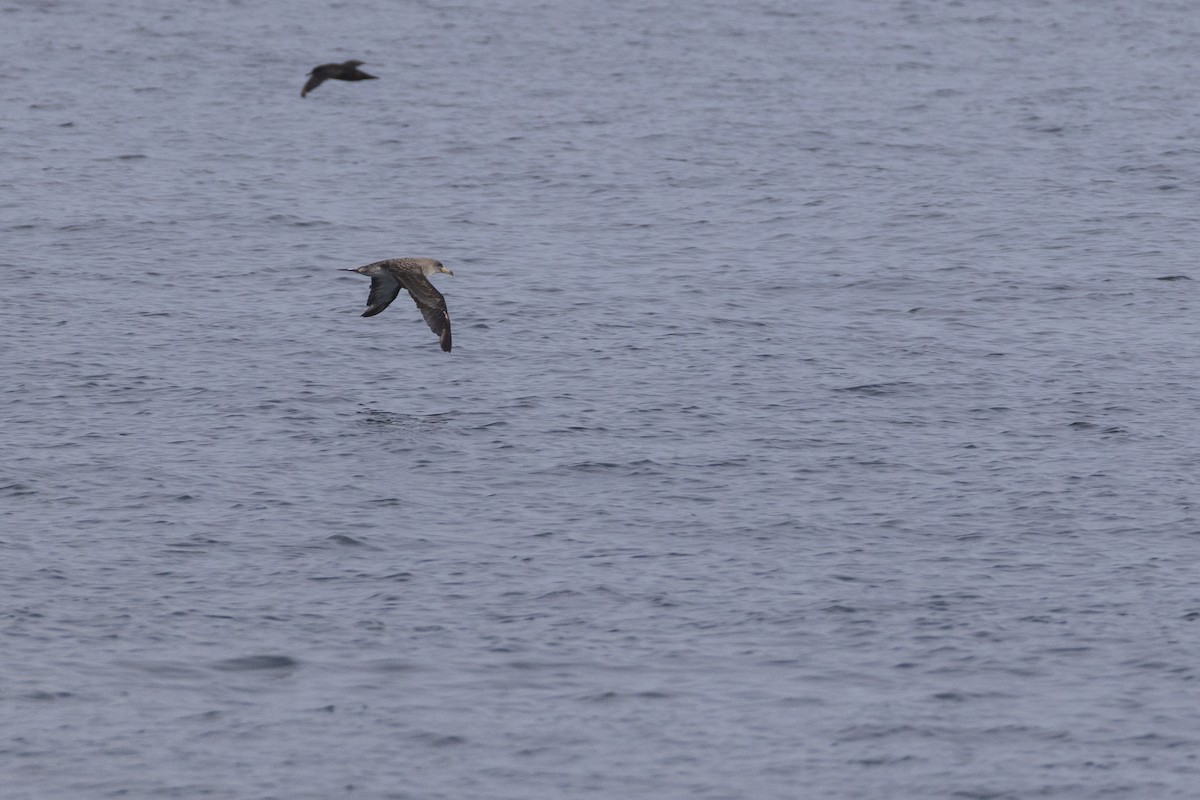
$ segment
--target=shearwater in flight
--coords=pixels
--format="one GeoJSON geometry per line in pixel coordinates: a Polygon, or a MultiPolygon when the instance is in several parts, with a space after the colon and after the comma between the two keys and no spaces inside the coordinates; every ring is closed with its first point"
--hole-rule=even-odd
{"type": "Polygon", "coordinates": [[[320,65],[312,69],[309,74],[309,78],[302,90],[301,97],[303,98],[327,79],[332,79],[348,81],[358,81],[377,78],[358,69],[364,62],[356,60],[351,60],[341,63],[332,63],[320,65]]]}
{"type": "Polygon", "coordinates": [[[401,288],[407,289],[430,328],[438,336],[442,351],[450,352],[452,344],[450,319],[444,297],[427,278],[435,273],[455,274],[439,261],[431,258],[396,258],[376,262],[356,268],[343,270],[365,275],[372,279],[366,309],[362,316],[367,317],[379,314],[398,296],[401,288]]]}

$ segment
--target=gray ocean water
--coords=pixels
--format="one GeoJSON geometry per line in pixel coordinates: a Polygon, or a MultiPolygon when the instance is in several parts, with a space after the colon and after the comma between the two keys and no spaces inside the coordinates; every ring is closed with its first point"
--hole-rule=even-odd
{"type": "Polygon", "coordinates": [[[0,797],[293,799],[826,798],[1193,798],[1200,783],[1200,584],[1197,580],[1200,338],[1200,16],[1189,2],[875,0],[327,2],[0,0],[0,797]],[[443,354],[407,297],[364,320],[367,280],[338,270],[393,256],[435,256],[457,274],[435,277],[454,318],[455,351],[443,354]],[[380,79],[298,92],[313,65],[353,58],[380,79]]]}

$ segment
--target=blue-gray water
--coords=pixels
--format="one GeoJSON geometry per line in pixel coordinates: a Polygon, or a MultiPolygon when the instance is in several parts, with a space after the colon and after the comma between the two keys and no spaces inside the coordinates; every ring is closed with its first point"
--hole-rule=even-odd
{"type": "Polygon", "coordinates": [[[1190,2],[877,1],[329,3],[0,0],[0,772],[5,800],[60,798],[758,799],[1194,798],[1199,777],[1199,411],[1200,19],[1190,2]],[[436,277],[455,322],[455,351],[443,354],[407,297],[365,320],[366,279],[337,270],[401,254],[439,257],[458,277],[436,277]],[[379,80],[299,91],[312,65],[358,57],[379,80]]]}

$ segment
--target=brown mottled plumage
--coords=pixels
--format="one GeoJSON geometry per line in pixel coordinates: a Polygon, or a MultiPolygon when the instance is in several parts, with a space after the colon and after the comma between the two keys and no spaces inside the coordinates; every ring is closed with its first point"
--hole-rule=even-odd
{"type": "Polygon", "coordinates": [[[368,276],[372,280],[364,317],[373,316],[383,311],[398,295],[401,288],[407,289],[430,328],[438,336],[442,351],[450,352],[452,344],[450,319],[444,297],[428,280],[428,276],[436,273],[455,274],[439,261],[429,258],[397,258],[376,262],[356,268],[343,270],[368,276]]]}
{"type": "Polygon", "coordinates": [[[370,75],[357,69],[365,62],[355,60],[351,60],[341,63],[330,63],[317,66],[310,71],[308,80],[302,90],[301,97],[303,98],[311,91],[328,79],[332,79],[348,81],[358,81],[372,79],[376,79],[376,76],[370,75]]]}

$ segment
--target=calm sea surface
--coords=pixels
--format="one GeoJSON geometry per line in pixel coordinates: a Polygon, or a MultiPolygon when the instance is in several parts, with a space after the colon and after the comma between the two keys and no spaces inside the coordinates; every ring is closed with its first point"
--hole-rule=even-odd
{"type": "Polygon", "coordinates": [[[4,800],[99,798],[550,800],[573,798],[906,800],[1196,797],[1200,768],[1200,16],[1191,2],[899,0],[304,2],[0,0],[0,793],[4,800]],[[455,322],[455,351],[444,354],[406,296],[381,316],[362,319],[368,281],[337,269],[404,255],[438,257],[458,275],[436,277],[455,322]],[[353,58],[380,80],[300,90],[312,65],[353,58]]]}

